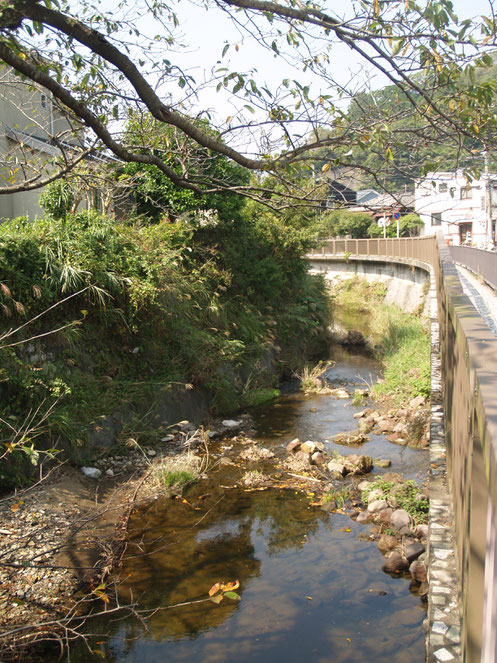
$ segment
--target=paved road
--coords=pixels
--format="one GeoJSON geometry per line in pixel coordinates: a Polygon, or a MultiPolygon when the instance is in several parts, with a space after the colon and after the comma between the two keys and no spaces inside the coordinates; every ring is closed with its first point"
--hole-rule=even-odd
{"type": "Polygon", "coordinates": [[[460,278],[464,293],[468,296],[493,334],[497,337],[497,295],[496,291],[480,281],[473,273],[460,265],[456,265],[457,270],[460,278]]]}

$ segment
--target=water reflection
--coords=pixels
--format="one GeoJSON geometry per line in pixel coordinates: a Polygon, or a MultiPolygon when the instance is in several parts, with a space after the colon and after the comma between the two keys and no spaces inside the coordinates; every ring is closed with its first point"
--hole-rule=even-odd
{"type": "Polygon", "coordinates": [[[344,515],[326,513],[310,506],[309,499],[292,491],[245,492],[238,489],[228,491],[215,510],[210,508],[219,498],[215,492],[200,501],[200,485],[187,495],[190,505],[203,504],[201,512],[178,500],[157,503],[138,515],[132,523],[134,533],[122,575],[121,598],[140,596],[140,607],[157,608],[204,596],[215,581],[240,579],[240,603],[226,600],[219,606],[209,603],[158,611],[148,622],[148,634],[137,620],[100,622],[96,627],[110,636],[109,643],[99,646],[105,657],[79,652],[71,660],[79,662],[97,660],[149,663],[201,660],[208,663],[235,661],[251,663],[313,661],[331,663],[388,662],[417,663],[423,656],[422,620],[425,616],[418,599],[409,594],[406,581],[383,575],[379,570],[381,558],[374,544],[355,538],[364,529],[344,515]]]}
{"type": "MultiPolygon", "coordinates": [[[[238,482],[245,468],[227,464],[188,491],[185,500],[161,499],[135,514],[130,523],[130,539],[119,588],[121,601],[137,598],[141,609],[157,610],[145,625],[138,619],[104,619],[91,624],[93,655],[83,646],[72,651],[72,663],[100,662],[115,663],[172,663],[197,660],[203,663],[301,663],[417,663],[424,659],[423,610],[418,598],[409,593],[409,580],[381,574],[382,558],[374,542],[367,541],[367,527],[359,525],[343,514],[330,514],[310,505],[311,499],[294,491],[272,489],[260,492],[227,487],[238,482]],[[164,609],[174,604],[204,598],[214,582],[240,579],[241,602],[225,600],[219,605],[204,603],[164,609]]],[[[295,437],[323,441],[356,425],[352,402],[290,393],[276,405],[254,411],[257,438],[283,459],[286,441],[295,437]]],[[[383,436],[373,436],[362,453],[392,458],[392,469],[413,477],[427,465],[427,454],[389,444],[383,436]]],[[[378,366],[371,358],[358,354],[343,353],[327,373],[328,379],[353,388],[378,375],[378,366]]],[[[327,449],[346,450],[330,442],[327,449]]],[[[211,453],[222,452],[213,445],[211,453]]]]}

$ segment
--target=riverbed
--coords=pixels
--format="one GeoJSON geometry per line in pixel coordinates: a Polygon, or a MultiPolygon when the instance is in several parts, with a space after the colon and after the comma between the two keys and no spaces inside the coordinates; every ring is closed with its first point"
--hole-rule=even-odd
{"type": "MultiPolygon", "coordinates": [[[[137,599],[139,610],[157,610],[143,622],[136,618],[116,619],[115,615],[90,623],[92,655],[83,644],[72,648],[71,662],[104,661],[115,663],[161,663],[199,660],[205,663],[222,663],[234,660],[240,663],[290,663],[308,661],[318,663],[418,663],[424,659],[423,623],[425,608],[407,576],[392,577],[380,571],[383,558],[369,532],[370,525],[361,525],[351,518],[352,509],[324,510],[314,496],[313,483],[303,481],[298,490],[287,480],[281,464],[287,455],[286,444],[296,437],[322,442],[328,452],[353,453],[358,451],[332,443],[332,435],[355,427],[354,414],[365,406],[355,407],[349,399],[289,392],[271,404],[250,411],[254,429],[250,438],[276,455],[273,459],[261,462],[239,460],[244,441],[227,439],[214,443],[210,450],[211,471],[178,499],[160,498],[135,513],[130,522],[128,550],[119,577],[120,600],[137,599]],[[239,580],[239,600],[224,599],[218,606],[210,601],[170,608],[174,604],[203,600],[214,583],[239,580]],[[255,470],[272,475],[271,487],[252,487],[242,484],[246,472],[255,470]]],[[[371,477],[393,470],[422,483],[429,460],[426,450],[415,450],[388,442],[383,435],[373,435],[358,453],[391,460],[391,469],[374,469],[371,477]]],[[[326,376],[331,385],[344,387],[351,393],[376,381],[380,375],[380,365],[367,354],[336,349],[326,376]]],[[[344,487],[361,479],[356,477],[343,479],[344,487]]]]}

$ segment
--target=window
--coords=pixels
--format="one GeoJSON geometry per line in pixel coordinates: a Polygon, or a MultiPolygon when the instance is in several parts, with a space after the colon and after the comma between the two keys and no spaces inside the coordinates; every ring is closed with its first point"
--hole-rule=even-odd
{"type": "Polygon", "coordinates": [[[440,226],[442,222],[442,213],[432,213],[431,218],[431,225],[434,226],[440,226]]]}
{"type": "Polygon", "coordinates": [[[473,196],[473,191],[472,187],[464,187],[460,189],[460,198],[461,200],[466,199],[471,199],[473,196]]]}
{"type": "Polygon", "coordinates": [[[444,193],[448,191],[448,184],[446,183],[440,183],[439,186],[439,191],[440,193],[444,193]]]}
{"type": "Polygon", "coordinates": [[[47,109],[47,97],[45,94],[41,94],[41,108],[45,110],[47,109]]]}

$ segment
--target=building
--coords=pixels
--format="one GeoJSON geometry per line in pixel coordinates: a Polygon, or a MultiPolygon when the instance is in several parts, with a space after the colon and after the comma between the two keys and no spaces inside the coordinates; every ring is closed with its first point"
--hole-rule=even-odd
{"type": "Polygon", "coordinates": [[[495,236],[495,221],[497,214],[497,176],[491,175],[487,178],[468,181],[461,170],[454,173],[441,172],[431,173],[416,182],[415,193],[415,210],[424,223],[422,234],[431,235],[441,230],[448,243],[456,245],[467,244],[478,246],[486,246],[495,236]],[[490,236],[487,221],[490,216],[492,220],[492,233],[490,236]]]}
{"type": "MultiPolygon", "coordinates": [[[[82,133],[77,131],[67,112],[55,103],[48,92],[42,88],[38,88],[15,75],[12,71],[5,67],[0,72],[0,189],[18,184],[23,181],[35,182],[44,179],[53,172],[64,155],[70,159],[83,147],[82,133]]],[[[40,188],[27,191],[0,195],[0,220],[23,216],[33,217],[44,214],[38,203],[40,188]]]]}

